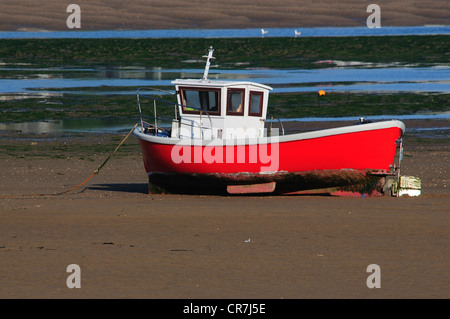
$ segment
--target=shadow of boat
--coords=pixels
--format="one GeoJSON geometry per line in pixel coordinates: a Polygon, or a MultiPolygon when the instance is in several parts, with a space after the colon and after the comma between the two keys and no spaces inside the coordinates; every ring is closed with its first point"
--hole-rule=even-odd
{"type": "Polygon", "coordinates": [[[92,190],[103,191],[120,192],[129,193],[133,193],[148,194],[148,184],[146,183],[106,183],[104,184],[92,184],[94,185],[88,187],[87,189],[92,190]]]}

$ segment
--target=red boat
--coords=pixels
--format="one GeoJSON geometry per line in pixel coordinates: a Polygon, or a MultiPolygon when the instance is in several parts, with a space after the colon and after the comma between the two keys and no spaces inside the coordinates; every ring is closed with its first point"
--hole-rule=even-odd
{"type": "Polygon", "coordinates": [[[208,80],[208,73],[213,51],[210,47],[203,79],[174,80],[177,102],[169,102],[146,95],[145,89],[139,89],[137,93],[139,111],[141,116],[140,124],[134,131],[141,144],[145,169],[149,179],[149,192],[220,194],[269,193],[278,194],[326,194],[348,196],[380,196],[387,192],[398,177],[402,150],[401,138],[406,128],[402,122],[395,120],[367,123],[361,121],[354,125],[310,132],[285,135],[282,125],[280,130],[273,129],[271,121],[266,122],[269,93],[272,87],[251,82],[208,80]],[[168,103],[174,106],[175,114],[171,127],[163,127],[157,119],[156,103],[168,103]],[[147,97],[153,99],[154,120],[145,122],[141,107],[141,99],[147,97]],[[398,165],[393,163],[398,155],[398,165]]]}

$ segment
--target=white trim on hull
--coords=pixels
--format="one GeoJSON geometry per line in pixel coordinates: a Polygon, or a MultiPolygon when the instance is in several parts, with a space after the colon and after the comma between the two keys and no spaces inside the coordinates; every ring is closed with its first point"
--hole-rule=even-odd
{"type": "MultiPolygon", "coordinates": [[[[318,138],[349,133],[362,132],[397,127],[401,129],[404,133],[406,129],[403,122],[396,120],[386,121],[355,125],[309,132],[267,137],[243,139],[238,139],[232,140],[233,145],[243,145],[266,144],[275,142],[279,143],[318,138]]],[[[197,139],[183,139],[168,137],[163,137],[142,133],[142,127],[136,127],[133,133],[140,139],[151,143],[175,145],[193,145],[191,144],[206,146],[221,146],[226,145],[227,141],[226,139],[207,139],[203,140],[197,139]]]]}

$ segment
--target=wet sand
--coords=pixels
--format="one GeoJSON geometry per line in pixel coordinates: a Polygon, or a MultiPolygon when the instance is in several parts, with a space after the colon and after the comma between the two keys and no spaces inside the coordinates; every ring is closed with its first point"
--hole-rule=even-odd
{"type": "MultiPolygon", "coordinates": [[[[109,153],[93,153],[83,149],[83,144],[106,143],[108,136],[100,136],[72,138],[77,151],[66,155],[65,148],[59,151],[60,140],[27,140],[12,138],[2,142],[0,198],[0,298],[269,298],[273,299],[326,298],[449,298],[450,285],[448,248],[449,242],[448,140],[405,139],[405,153],[401,174],[421,177],[422,196],[415,198],[344,198],[317,196],[217,196],[156,195],[147,193],[147,181],[137,141],[132,137],[126,142],[132,146],[127,153],[118,152],[96,176],[74,192],[57,196],[20,196],[24,194],[54,194],[67,190],[83,181],[105,160],[109,153]],[[77,263],[81,269],[81,289],[68,289],[66,267],[77,263]],[[378,264],[381,270],[381,289],[369,289],[366,284],[369,264],[378,264]]],[[[363,26],[368,15],[358,1],[305,1],[300,7],[297,2],[263,0],[251,7],[241,1],[214,2],[190,1],[188,8],[185,1],[152,2],[152,7],[143,7],[144,1],[77,1],[82,9],[82,29],[216,28],[318,26],[363,26]]],[[[66,30],[66,3],[44,0],[38,2],[5,0],[0,5],[0,30],[66,30]]],[[[422,3],[403,1],[378,1],[382,9],[382,25],[448,24],[447,0],[435,0],[422,3]]]]}
{"type": "MultiPolygon", "coordinates": [[[[318,1],[306,0],[301,2],[293,0],[260,0],[252,3],[240,0],[216,1],[190,0],[192,1],[174,0],[167,1],[159,0],[152,1],[138,0],[129,1],[115,0],[110,1],[100,0],[79,0],[75,2],[81,7],[81,30],[141,29],[206,28],[241,28],[304,27],[355,26],[366,26],[366,21],[369,15],[366,10],[369,3],[362,3],[358,0],[333,1],[329,0],[318,1]]],[[[50,0],[33,1],[29,0],[3,0],[0,4],[0,31],[25,30],[68,30],[66,21],[70,14],[65,11],[70,2],[50,0]]],[[[411,0],[400,0],[396,1],[379,0],[375,2],[381,7],[381,26],[449,25],[449,5],[447,0],[430,0],[422,2],[411,0]]]]}
{"type": "MultiPolygon", "coordinates": [[[[343,198],[319,196],[194,196],[168,194],[147,194],[147,181],[137,140],[131,136],[126,144],[131,146],[126,153],[118,152],[93,179],[73,192],[58,196],[0,198],[0,298],[268,298],[272,299],[327,298],[449,298],[450,278],[448,274],[449,216],[448,168],[449,140],[422,140],[405,137],[405,155],[402,165],[402,174],[421,177],[422,183],[422,197],[343,198]],[[66,266],[77,263],[81,269],[81,289],[68,289],[66,266]],[[366,284],[369,264],[378,264],[381,270],[381,289],[369,289],[366,284]]],[[[48,142],[58,146],[59,141],[36,141],[35,149],[23,157],[18,153],[2,154],[0,195],[51,194],[67,190],[83,181],[104,161],[109,154],[73,154],[65,158],[51,158],[50,154],[38,153],[48,142]]],[[[106,143],[108,136],[87,137],[85,143],[106,143]]],[[[15,143],[33,143],[17,139],[15,143]]]]}

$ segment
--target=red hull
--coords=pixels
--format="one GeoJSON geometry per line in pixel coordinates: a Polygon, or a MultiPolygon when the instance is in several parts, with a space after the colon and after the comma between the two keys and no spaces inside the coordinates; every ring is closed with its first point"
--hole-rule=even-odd
{"type": "Polygon", "coordinates": [[[306,190],[338,187],[337,192],[348,192],[341,187],[362,186],[369,182],[379,189],[381,177],[372,173],[389,172],[393,163],[397,147],[396,142],[403,134],[404,127],[401,122],[393,121],[393,126],[374,126],[374,130],[366,127],[357,130],[353,127],[345,133],[322,134],[309,138],[308,133],[292,135],[290,139],[280,135],[277,142],[270,144],[219,146],[204,145],[186,146],[158,143],[158,138],[146,139],[139,136],[142,149],[145,168],[151,182],[164,189],[171,189],[176,183],[178,191],[184,188],[198,189],[192,184],[197,182],[200,192],[203,187],[209,188],[217,181],[217,188],[223,190],[230,185],[260,184],[264,187],[258,189],[272,189],[265,187],[264,183],[277,182],[276,189],[283,193],[292,193],[306,190]]]}

